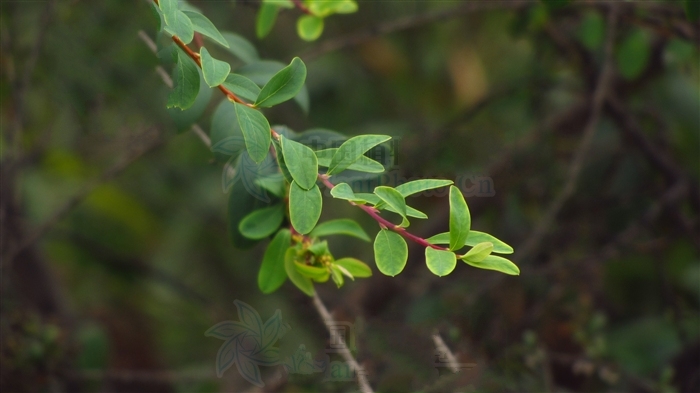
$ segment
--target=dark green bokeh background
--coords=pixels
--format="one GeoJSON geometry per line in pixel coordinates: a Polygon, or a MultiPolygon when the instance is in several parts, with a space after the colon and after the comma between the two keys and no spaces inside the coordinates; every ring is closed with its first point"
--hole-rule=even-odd
{"type": "MultiPolygon", "coordinates": [[[[300,131],[320,126],[347,134],[388,133],[398,140],[398,163],[389,169],[400,177],[491,178],[496,195],[468,197],[474,228],[493,234],[514,246],[513,260],[521,267],[521,277],[504,276],[462,264],[447,278],[434,277],[424,266],[423,248],[411,246],[408,268],[395,278],[376,276],[350,283],[338,291],[331,282],[318,291],[338,320],[354,323],[359,358],[373,386],[383,392],[424,391],[541,392],[541,391],[697,392],[700,389],[700,243],[697,198],[700,164],[699,24],[688,22],[680,2],[627,2],[622,8],[615,42],[615,82],[608,88],[624,104],[624,114],[606,105],[574,195],[568,200],[538,249],[524,259],[517,253],[563,186],[590,112],[590,100],[603,55],[608,5],[575,4],[551,9],[537,3],[515,9],[511,5],[467,13],[468,1],[360,2],[358,13],[328,19],[322,39],[307,44],[295,36],[297,11],[282,12],[270,37],[258,41],[254,36],[256,1],[191,1],[220,28],[247,36],[265,58],[286,62],[299,54],[307,65],[311,108],[307,116],[292,101],[267,112],[270,121],[300,131]],[[476,368],[438,377],[431,335],[437,330],[463,363],[476,363],[476,368]],[[405,29],[377,34],[403,20],[405,29]],[[326,42],[345,42],[340,50],[327,50],[326,42]],[[668,196],[674,186],[683,185],[682,193],[668,196]],[[441,18],[429,17],[454,7],[441,18]]],[[[322,382],[322,375],[293,375],[287,383],[268,383],[267,390],[256,390],[233,369],[216,379],[214,361],[221,341],[203,335],[215,322],[238,318],[233,302],[237,298],[257,308],[264,320],[278,308],[292,329],[280,342],[284,353],[303,345],[317,358],[323,357],[329,336],[309,300],[289,283],[273,295],[263,296],[255,283],[266,241],[245,252],[231,246],[226,221],[227,198],[220,189],[222,165],[192,132],[177,133],[165,106],[168,90],[154,71],[159,61],[137,35],[140,30],[153,37],[156,24],[145,1],[2,2],[2,391],[346,391],[357,389],[353,382],[322,382]],[[100,185],[12,262],[6,256],[68,200],[105,171],[157,137],[162,143],[100,185]]],[[[431,217],[426,223],[412,220],[411,232],[427,237],[447,229],[448,200],[439,197],[416,197],[408,201],[431,217]]],[[[355,217],[372,236],[378,229],[373,221],[342,201],[326,199],[322,219],[355,217]]],[[[353,238],[329,239],[335,256],[353,256],[373,264],[371,246],[353,238]]],[[[210,115],[223,97],[215,91],[206,113],[197,123],[209,130],[210,115]]]]}

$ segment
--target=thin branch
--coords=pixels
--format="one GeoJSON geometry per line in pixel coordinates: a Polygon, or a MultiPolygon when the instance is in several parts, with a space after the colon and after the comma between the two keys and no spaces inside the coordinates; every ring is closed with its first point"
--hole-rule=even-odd
{"type": "Polygon", "coordinates": [[[447,365],[450,370],[454,373],[459,373],[460,369],[458,361],[456,357],[444,341],[437,331],[431,336],[436,347],[437,351],[444,355],[447,361],[447,365]]]}
{"type": "MultiPolygon", "coordinates": [[[[349,350],[344,340],[343,339],[340,349],[340,353],[343,358],[355,372],[358,384],[362,393],[373,393],[373,390],[367,379],[365,371],[358,363],[349,350]]],[[[321,317],[328,331],[332,333],[335,326],[337,326],[334,319],[326,307],[321,300],[317,293],[314,293],[313,300],[314,306],[321,317]]]]}
{"type": "Polygon", "coordinates": [[[613,74],[613,52],[616,33],[618,14],[618,7],[611,3],[608,15],[607,25],[608,29],[605,47],[605,55],[602,68],[593,93],[591,112],[589,119],[584,130],[582,138],[570,164],[564,186],[549,206],[543,217],[538,223],[531,235],[519,248],[518,259],[522,261],[534,254],[564,205],[574,194],[583,165],[590,148],[598,126],[613,74]]]}

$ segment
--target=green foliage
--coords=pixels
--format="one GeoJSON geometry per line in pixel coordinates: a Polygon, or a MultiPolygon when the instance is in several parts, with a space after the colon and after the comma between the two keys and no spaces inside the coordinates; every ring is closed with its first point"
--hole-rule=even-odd
{"type": "Polygon", "coordinates": [[[213,58],[205,47],[200,48],[200,57],[202,65],[202,73],[207,84],[211,87],[215,87],[223,83],[227,78],[230,72],[231,68],[228,63],[213,58]]]}
{"type": "Polygon", "coordinates": [[[309,234],[310,237],[320,237],[334,235],[345,235],[355,237],[363,240],[369,242],[370,238],[358,223],[350,219],[337,219],[324,222],[316,226],[309,234]]]}
{"type": "Polygon", "coordinates": [[[651,51],[648,33],[641,29],[634,29],[631,33],[626,36],[618,48],[616,55],[616,60],[620,74],[627,79],[631,80],[636,78],[643,72],[647,65],[651,55],[651,51]]]}
{"type": "Polygon", "coordinates": [[[310,148],[292,140],[288,139],[280,135],[280,143],[287,167],[296,184],[305,190],[308,190],[315,186],[318,174],[318,168],[316,155],[310,148]]]}
{"type": "Polygon", "coordinates": [[[285,270],[290,280],[296,287],[309,296],[313,296],[315,292],[311,279],[300,272],[297,268],[298,251],[296,247],[291,247],[286,250],[284,264],[285,270]]]}
{"type": "Polygon", "coordinates": [[[372,271],[370,267],[366,264],[354,258],[343,258],[335,261],[334,264],[342,268],[353,277],[361,278],[372,277],[372,271]]]}
{"type": "MultiPolygon", "coordinates": [[[[358,158],[359,159],[346,168],[349,170],[371,173],[380,173],[384,172],[384,168],[382,164],[366,156],[363,155],[358,158]]],[[[330,166],[331,161],[338,149],[336,148],[331,148],[327,149],[315,151],[318,161],[318,165],[324,167],[330,166]]]]}
{"type": "Polygon", "coordinates": [[[275,236],[266,249],[258,276],[258,285],[261,291],[266,294],[272,293],[276,290],[286,281],[287,277],[285,266],[285,255],[291,243],[291,232],[286,229],[281,229],[275,236]]]}
{"type": "Polygon", "coordinates": [[[382,273],[389,276],[395,276],[403,271],[407,262],[408,256],[408,247],[406,242],[402,236],[386,229],[380,230],[375,239],[374,246],[375,259],[378,270],[382,273]]]}
{"type": "Polygon", "coordinates": [[[318,186],[314,184],[310,189],[306,190],[293,181],[290,188],[289,199],[289,211],[291,223],[295,230],[302,234],[308,234],[316,225],[320,216],[322,208],[322,196],[318,186]]]}
{"type": "Polygon", "coordinates": [[[225,87],[230,90],[235,94],[249,101],[254,101],[258,96],[260,92],[260,88],[252,81],[244,76],[233,73],[230,73],[226,78],[222,84],[225,87]]]}
{"type": "Polygon", "coordinates": [[[194,36],[194,27],[192,22],[186,14],[178,8],[178,0],[167,0],[158,2],[166,23],[165,31],[177,37],[187,44],[191,42],[194,36]]]}
{"type": "Polygon", "coordinates": [[[700,20],[700,2],[696,0],[684,0],[684,7],[687,17],[691,21],[696,21],[700,20]]]}
{"type": "Polygon", "coordinates": [[[313,41],[319,38],[323,31],[324,26],[324,22],[323,18],[317,16],[311,15],[304,15],[299,18],[297,24],[297,31],[300,38],[307,41],[313,41]]]}
{"type": "Polygon", "coordinates": [[[393,188],[384,186],[380,186],[375,188],[374,193],[390,208],[395,212],[399,214],[403,219],[402,226],[408,226],[408,222],[406,217],[407,213],[406,203],[404,197],[398,191],[393,188]]]}
{"type": "Polygon", "coordinates": [[[267,36],[270,32],[274,26],[279,11],[279,7],[275,4],[270,2],[263,2],[258,13],[256,25],[256,33],[257,37],[261,39],[267,36]]]}
{"type": "Polygon", "coordinates": [[[284,217],[284,207],[281,203],[277,205],[257,210],[256,210],[249,214],[240,222],[239,227],[240,232],[245,236],[251,239],[259,240],[269,236],[277,231],[284,217]]]}
{"type": "Polygon", "coordinates": [[[426,264],[430,271],[434,274],[441,277],[450,274],[456,266],[456,256],[452,251],[437,250],[430,247],[426,247],[425,252],[426,264]]]}
{"type": "Polygon", "coordinates": [[[469,210],[462,194],[458,188],[451,186],[450,189],[449,199],[450,205],[450,217],[449,221],[450,235],[450,239],[449,246],[450,250],[457,250],[463,247],[468,237],[471,225],[471,218],[469,210]]]}
{"type": "Polygon", "coordinates": [[[211,39],[224,47],[228,48],[231,46],[224,37],[209,19],[205,16],[198,12],[190,11],[183,11],[184,14],[189,18],[192,23],[194,31],[198,32],[207,37],[211,38],[211,39]]]}
{"type": "Polygon", "coordinates": [[[270,147],[271,140],[269,123],[263,114],[256,110],[241,104],[235,103],[235,110],[239,125],[244,137],[247,151],[253,160],[257,163],[262,162],[267,155],[270,147]]]}
{"type": "Polygon", "coordinates": [[[167,108],[179,108],[183,110],[190,108],[194,103],[200,88],[200,75],[197,65],[185,54],[179,50],[177,52],[177,60],[174,71],[173,78],[174,87],[168,98],[167,108]]]}
{"type": "Polygon", "coordinates": [[[478,261],[471,260],[465,257],[461,259],[471,266],[483,269],[493,270],[501,272],[510,275],[520,275],[520,270],[514,263],[509,260],[502,257],[497,256],[493,255],[489,255],[482,260],[478,261]]]}
{"type": "Polygon", "coordinates": [[[327,173],[328,175],[337,174],[343,171],[358,160],[369,150],[374,147],[391,139],[391,137],[383,135],[361,135],[349,139],[340,146],[331,159],[329,164],[327,173]]]}
{"type": "Polygon", "coordinates": [[[276,73],[265,85],[260,92],[254,104],[259,107],[270,107],[286,101],[296,96],[304,85],[306,77],[306,68],[304,63],[296,56],[288,66],[276,73]]]}

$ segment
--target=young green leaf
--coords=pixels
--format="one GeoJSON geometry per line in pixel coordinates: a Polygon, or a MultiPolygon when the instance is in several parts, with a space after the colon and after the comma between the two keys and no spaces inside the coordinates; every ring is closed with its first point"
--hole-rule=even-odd
{"type": "Polygon", "coordinates": [[[256,100],[255,105],[259,107],[271,107],[291,99],[298,94],[304,84],[307,72],[305,64],[300,58],[295,57],[290,64],[275,74],[265,85],[262,89],[256,100]]]}
{"type": "Polygon", "coordinates": [[[311,279],[301,274],[296,268],[297,250],[293,247],[291,247],[286,250],[284,265],[287,275],[296,287],[309,296],[313,296],[315,292],[311,279]]]}
{"type": "Polygon", "coordinates": [[[284,217],[284,205],[279,204],[277,205],[257,210],[256,210],[249,214],[240,222],[239,227],[240,232],[245,236],[251,239],[262,239],[274,233],[279,227],[284,217]]]}
{"type": "Polygon", "coordinates": [[[463,256],[462,259],[469,260],[473,262],[480,262],[484,259],[489,255],[490,255],[493,250],[493,243],[489,242],[484,242],[476,245],[463,256]]]}
{"type": "Polygon", "coordinates": [[[337,199],[342,199],[352,201],[364,201],[363,199],[356,196],[349,185],[346,183],[339,183],[332,188],[330,192],[333,197],[337,199]]]}
{"type": "Polygon", "coordinates": [[[434,189],[452,185],[453,181],[449,180],[435,179],[424,179],[407,182],[394,188],[405,197],[418,193],[431,189],[434,189]]]}
{"type": "Polygon", "coordinates": [[[316,242],[312,244],[308,247],[308,250],[312,253],[317,256],[320,256],[330,254],[327,241],[323,240],[325,241],[316,242]]]}
{"type": "Polygon", "coordinates": [[[391,137],[383,135],[361,135],[349,139],[343,143],[332,157],[327,174],[331,175],[341,172],[357,161],[367,151],[373,147],[389,140],[391,137]]]}
{"type": "Polygon", "coordinates": [[[358,7],[355,1],[351,0],[335,0],[331,1],[323,0],[314,0],[306,2],[310,11],[314,15],[322,17],[328,16],[334,13],[344,14],[356,12],[358,7]]]}
{"type": "Polygon", "coordinates": [[[343,275],[341,269],[338,268],[338,266],[331,265],[331,275],[333,280],[336,284],[338,288],[342,287],[343,283],[344,285],[344,280],[343,275]]]}
{"type": "Polygon", "coordinates": [[[430,271],[434,274],[441,277],[450,274],[456,266],[456,255],[450,251],[438,250],[428,247],[425,250],[426,264],[430,271]]]}
{"type": "Polygon", "coordinates": [[[375,188],[374,192],[379,198],[396,212],[404,218],[406,218],[406,214],[407,210],[405,200],[404,198],[398,191],[391,187],[384,186],[380,186],[375,188]]]}
{"type": "Polygon", "coordinates": [[[171,13],[178,9],[178,0],[161,0],[157,3],[159,7],[163,13],[171,13]]]}
{"type": "Polygon", "coordinates": [[[299,37],[306,41],[313,41],[319,38],[323,31],[324,26],[324,22],[323,18],[312,15],[303,15],[298,19],[297,24],[297,30],[299,37]]]}
{"type": "Polygon", "coordinates": [[[352,276],[360,278],[368,277],[372,276],[372,271],[370,267],[366,264],[354,258],[342,258],[333,262],[333,264],[341,267],[348,271],[352,276]]]}
{"type": "Polygon", "coordinates": [[[290,220],[295,230],[301,234],[307,234],[312,231],[319,219],[322,209],[322,195],[317,185],[315,185],[309,190],[305,190],[294,181],[291,185],[290,189],[289,202],[290,220]]]}
{"type": "Polygon", "coordinates": [[[477,262],[471,261],[467,259],[463,259],[466,263],[474,267],[482,269],[494,270],[510,275],[520,275],[520,270],[514,263],[507,259],[494,255],[490,255],[481,261],[477,262]]]}
{"type": "Polygon", "coordinates": [[[309,147],[280,135],[280,142],[286,165],[292,177],[301,188],[308,190],[312,188],[316,183],[318,172],[317,158],[313,151],[309,147]]]}
{"type": "Polygon", "coordinates": [[[198,12],[190,11],[182,11],[191,21],[193,25],[194,31],[201,33],[201,34],[210,38],[219,44],[227,48],[230,46],[226,40],[214,25],[207,17],[198,12]]]}
{"type": "Polygon", "coordinates": [[[164,19],[166,23],[166,26],[164,30],[174,36],[177,36],[180,40],[186,44],[189,44],[192,40],[194,36],[194,27],[192,22],[184,12],[179,10],[168,12],[164,12],[164,19]]]}
{"type": "Polygon", "coordinates": [[[355,237],[369,242],[370,238],[369,237],[358,223],[350,219],[338,219],[324,222],[315,227],[309,234],[310,237],[320,237],[332,235],[346,235],[355,237]]]}
{"type": "Polygon", "coordinates": [[[257,110],[253,109],[241,104],[235,103],[235,109],[239,125],[243,133],[247,150],[251,158],[258,164],[264,160],[268,153],[271,141],[270,131],[270,127],[268,122],[264,115],[257,110]]]}
{"type": "Polygon", "coordinates": [[[192,106],[195,101],[199,91],[200,77],[197,65],[187,56],[178,50],[177,53],[177,62],[175,66],[173,78],[174,87],[168,98],[167,108],[176,107],[184,110],[192,106]]]}
{"type": "Polygon", "coordinates": [[[327,268],[311,266],[299,262],[295,262],[295,267],[298,272],[304,276],[317,281],[323,281],[327,280],[330,273],[327,268]]]}
{"type": "Polygon", "coordinates": [[[469,233],[471,222],[470,212],[469,211],[465,200],[460,190],[456,186],[451,186],[449,198],[450,206],[450,217],[449,221],[450,235],[450,250],[457,250],[463,247],[469,233]]]}
{"type": "Polygon", "coordinates": [[[380,230],[375,239],[374,246],[375,259],[378,270],[382,273],[389,276],[394,276],[400,273],[405,267],[408,257],[408,247],[405,240],[400,235],[385,229],[380,230]]]}
{"type": "Polygon", "coordinates": [[[262,264],[258,274],[258,285],[261,291],[266,294],[272,293],[276,290],[286,281],[287,275],[284,267],[285,261],[285,253],[291,243],[291,232],[286,229],[281,229],[275,236],[268,246],[263,257],[262,264]]]}
{"type": "Polygon", "coordinates": [[[283,175],[281,173],[277,173],[272,175],[256,179],[255,182],[264,189],[272,194],[282,199],[285,195],[285,184],[283,175]]]}
{"type": "Polygon", "coordinates": [[[636,28],[629,33],[617,48],[616,59],[617,66],[620,73],[625,79],[632,80],[638,77],[646,68],[652,53],[650,35],[647,31],[640,28],[636,28]]]}
{"type": "MultiPolygon", "coordinates": [[[[470,231],[465,245],[470,246],[475,246],[480,243],[489,242],[493,244],[493,252],[503,254],[513,254],[513,248],[504,242],[489,234],[482,232],[471,230],[470,231]]],[[[446,232],[438,234],[427,239],[429,243],[438,245],[443,244],[450,244],[450,234],[446,232]]]]}
{"type": "MultiPolygon", "coordinates": [[[[385,170],[381,163],[380,163],[363,155],[358,158],[358,160],[345,169],[369,173],[381,173],[385,170]]],[[[319,166],[328,167],[334,154],[335,154],[338,148],[328,148],[330,149],[319,150],[315,151],[317,157],[319,166]]]]}
{"type": "Polygon", "coordinates": [[[244,63],[249,64],[260,60],[260,58],[256,48],[252,43],[240,35],[230,32],[223,32],[222,35],[228,44],[228,51],[244,63]]]}
{"type": "Polygon", "coordinates": [[[260,91],[260,89],[254,82],[247,78],[241,75],[232,73],[228,75],[222,85],[237,95],[245,99],[250,101],[254,101],[257,97],[260,91]]]}
{"type": "Polygon", "coordinates": [[[230,66],[228,63],[213,58],[205,47],[200,48],[200,56],[203,75],[206,82],[210,87],[216,87],[224,82],[229,74],[230,70],[230,66]]]}
{"type": "Polygon", "coordinates": [[[267,2],[263,2],[258,12],[256,24],[256,34],[259,39],[263,38],[269,34],[273,27],[279,10],[278,6],[272,3],[267,2]]]}

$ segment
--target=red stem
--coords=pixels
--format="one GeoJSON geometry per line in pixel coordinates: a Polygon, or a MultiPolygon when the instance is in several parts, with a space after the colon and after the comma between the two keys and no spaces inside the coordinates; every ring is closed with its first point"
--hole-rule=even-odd
{"type": "Polygon", "coordinates": [[[313,14],[305,5],[302,0],[291,0],[296,7],[301,11],[306,14],[310,15],[314,15],[313,14]]]}
{"type": "MultiPolygon", "coordinates": [[[[449,249],[432,244],[425,239],[410,233],[406,229],[387,220],[379,215],[377,209],[371,206],[361,204],[357,204],[349,200],[349,203],[360,208],[376,221],[379,223],[380,227],[396,232],[405,238],[425,247],[430,247],[438,250],[449,251],[449,249]]],[[[327,175],[319,174],[318,177],[329,189],[333,189],[335,185],[331,183],[327,175]]]]}

